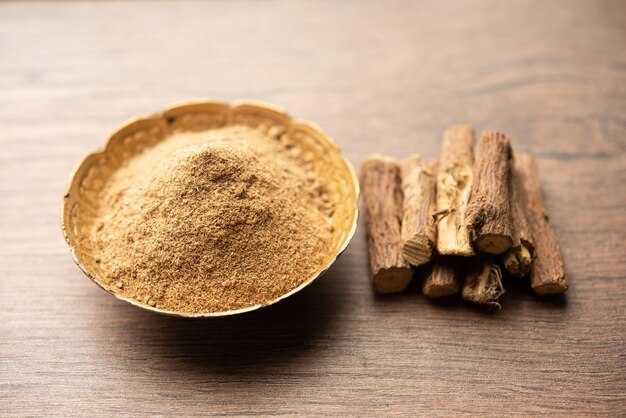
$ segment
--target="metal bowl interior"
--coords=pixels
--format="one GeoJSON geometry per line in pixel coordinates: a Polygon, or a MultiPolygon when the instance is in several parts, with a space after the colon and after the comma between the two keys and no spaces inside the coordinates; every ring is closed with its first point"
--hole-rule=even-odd
{"type": "Polygon", "coordinates": [[[158,114],[129,121],[112,134],[103,148],[85,157],[73,173],[63,199],[62,216],[62,229],[73,259],[84,273],[95,283],[118,298],[139,307],[164,314],[186,317],[213,317],[237,314],[254,310],[277,302],[301,290],[327,270],[347,246],[356,228],[358,214],[357,203],[359,191],[357,178],[350,162],[342,156],[340,150],[331,138],[313,124],[292,118],[283,110],[274,106],[253,102],[238,102],[231,104],[209,100],[189,102],[171,107],[158,114]],[[99,193],[112,173],[127,159],[175,133],[183,131],[202,131],[225,126],[230,124],[245,124],[262,129],[269,129],[276,126],[284,128],[297,145],[313,159],[316,173],[326,186],[335,210],[332,218],[333,234],[325,261],[311,276],[295,289],[267,303],[236,310],[206,313],[201,312],[192,314],[159,309],[121,295],[99,278],[104,274],[95,260],[89,237],[91,226],[96,219],[99,193]]]}

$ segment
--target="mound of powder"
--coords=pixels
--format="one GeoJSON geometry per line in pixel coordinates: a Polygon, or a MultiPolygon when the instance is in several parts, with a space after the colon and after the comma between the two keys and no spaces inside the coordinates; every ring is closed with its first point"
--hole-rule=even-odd
{"type": "Polygon", "coordinates": [[[267,303],[295,288],[308,279],[327,261],[332,230],[329,219],[332,209],[323,185],[318,182],[310,162],[305,161],[285,135],[272,135],[242,124],[203,132],[176,134],[126,162],[108,180],[99,197],[98,217],[93,226],[91,237],[96,261],[102,269],[103,284],[119,294],[157,308],[191,314],[227,311],[267,303]]]}

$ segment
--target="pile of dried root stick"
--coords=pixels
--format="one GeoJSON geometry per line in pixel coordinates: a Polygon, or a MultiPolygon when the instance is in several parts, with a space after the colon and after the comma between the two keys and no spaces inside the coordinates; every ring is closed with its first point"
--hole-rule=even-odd
{"type": "Polygon", "coordinates": [[[418,155],[410,155],[402,164],[391,158],[378,155],[369,157],[362,165],[360,172],[364,215],[367,227],[369,259],[374,290],[382,294],[402,292],[414,276],[413,267],[430,266],[430,273],[425,279],[422,290],[425,295],[433,298],[449,296],[461,291],[463,299],[480,304],[499,306],[498,300],[505,290],[502,283],[503,268],[512,276],[520,278],[529,276],[532,289],[539,294],[552,294],[566,292],[568,285],[560,250],[546,213],[536,161],[528,154],[512,151],[510,140],[505,134],[492,131],[484,132],[474,153],[475,134],[471,126],[453,125],[444,132],[440,159],[427,163],[418,155]]]}

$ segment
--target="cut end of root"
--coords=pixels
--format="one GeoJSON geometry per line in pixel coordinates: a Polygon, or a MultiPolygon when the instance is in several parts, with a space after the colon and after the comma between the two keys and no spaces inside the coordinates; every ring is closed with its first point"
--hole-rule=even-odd
{"type": "Polygon", "coordinates": [[[442,285],[425,283],[422,290],[423,294],[428,297],[433,298],[440,298],[444,297],[451,296],[459,292],[460,288],[459,288],[458,284],[448,284],[442,285]]]}
{"type": "Polygon", "coordinates": [[[484,252],[491,254],[501,254],[508,250],[512,246],[512,241],[511,237],[505,235],[491,234],[486,234],[478,237],[474,239],[474,244],[476,248],[484,252]]]}
{"type": "Polygon", "coordinates": [[[559,279],[559,280],[542,284],[537,286],[533,286],[533,290],[538,294],[542,295],[559,294],[564,293],[568,288],[568,284],[566,279],[563,277],[559,279]]]}
{"type": "Polygon", "coordinates": [[[431,260],[432,256],[434,243],[427,237],[422,236],[418,236],[406,241],[403,246],[402,253],[404,259],[414,266],[419,266],[425,264],[431,260]]]}
{"type": "Polygon", "coordinates": [[[476,255],[473,249],[469,246],[454,246],[452,245],[448,246],[443,243],[440,246],[438,242],[437,247],[437,252],[442,255],[450,256],[467,257],[471,257],[476,255]]]}
{"type": "Polygon", "coordinates": [[[486,262],[479,270],[470,274],[466,279],[462,295],[463,299],[479,304],[501,308],[498,302],[499,298],[506,292],[502,284],[502,277],[500,269],[496,264],[486,262]]]}
{"type": "Polygon", "coordinates": [[[509,273],[518,278],[524,277],[530,271],[532,264],[532,256],[529,250],[524,246],[522,245],[517,247],[509,249],[503,256],[502,259],[504,266],[509,273]]]}
{"type": "Polygon", "coordinates": [[[386,294],[399,293],[405,290],[412,278],[412,269],[408,267],[393,267],[379,270],[373,278],[373,285],[376,292],[380,294],[386,294]]]}

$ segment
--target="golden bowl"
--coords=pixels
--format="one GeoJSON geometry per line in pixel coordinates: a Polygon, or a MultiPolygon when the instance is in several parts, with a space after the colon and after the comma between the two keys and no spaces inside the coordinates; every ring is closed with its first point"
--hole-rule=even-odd
{"type": "Polygon", "coordinates": [[[63,200],[61,225],[64,236],[69,246],[72,257],[81,270],[95,283],[118,298],[139,307],[160,313],[186,317],[212,317],[236,314],[251,311],[277,302],[301,290],[326,271],[346,248],[356,229],[358,213],[357,204],[359,189],[358,182],[352,166],[343,156],[331,137],[311,123],[295,119],[278,107],[255,102],[237,102],[232,104],[216,101],[203,100],[190,102],[171,107],[158,114],[134,119],[122,126],[110,136],[104,148],[86,156],[72,174],[63,200]],[[277,126],[286,129],[290,136],[303,151],[312,155],[315,162],[315,171],[325,183],[335,210],[332,220],[333,233],[326,260],[309,278],[296,288],[267,303],[236,310],[217,312],[192,314],[160,309],[121,295],[99,278],[102,272],[90,248],[89,229],[96,217],[99,194],[107,179],[120,166],[122,161],[131,157],[136,153],[152,146],[175,132],[207,130],[225,126],[231,124],[245,124],[253,127],[267,129],[277,126]]]}

